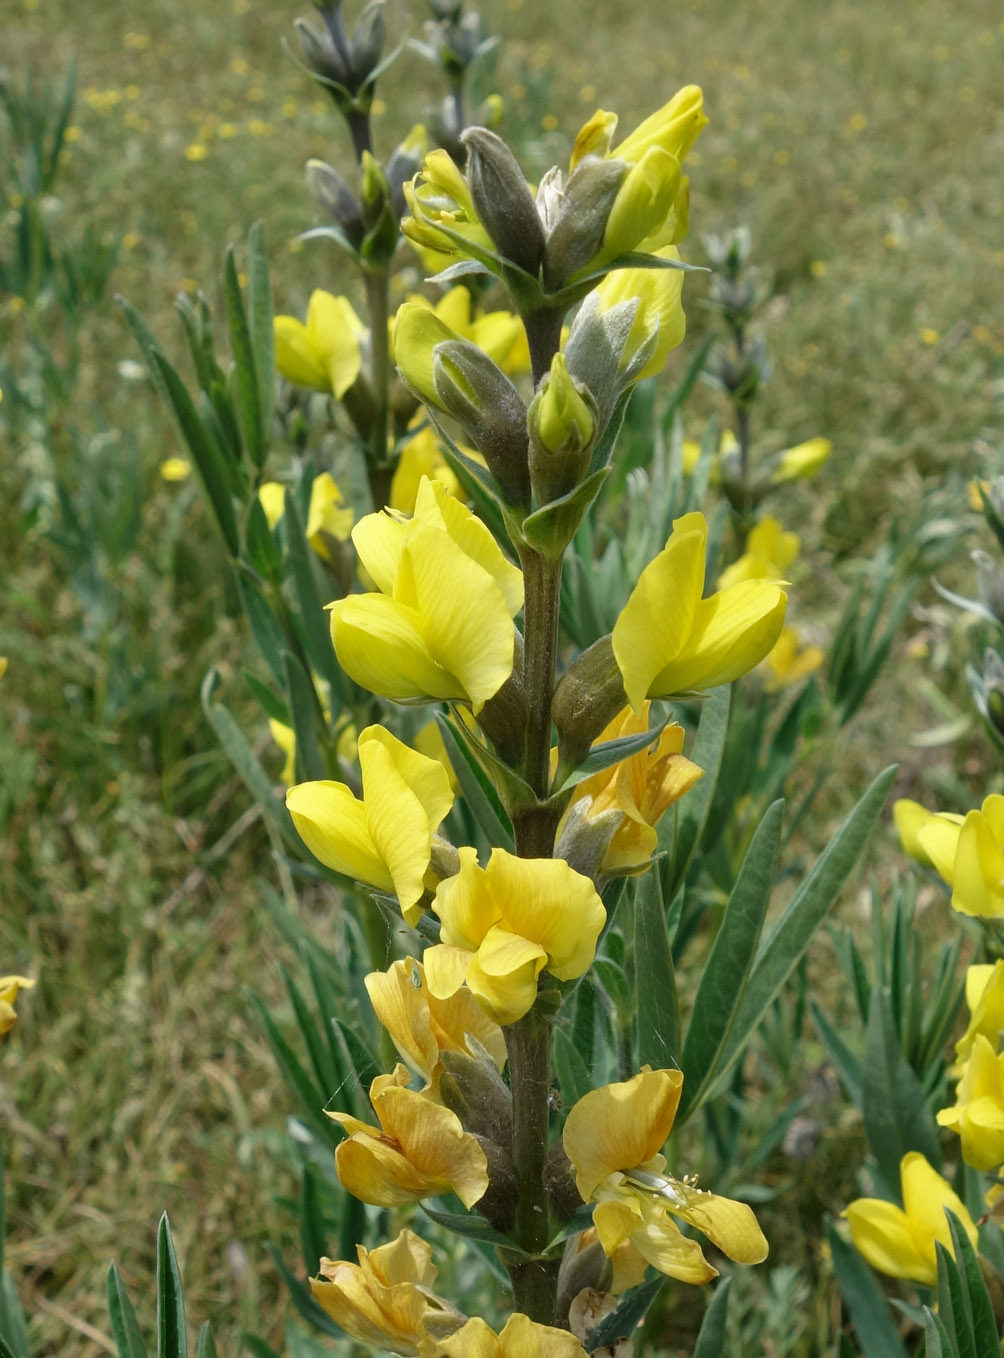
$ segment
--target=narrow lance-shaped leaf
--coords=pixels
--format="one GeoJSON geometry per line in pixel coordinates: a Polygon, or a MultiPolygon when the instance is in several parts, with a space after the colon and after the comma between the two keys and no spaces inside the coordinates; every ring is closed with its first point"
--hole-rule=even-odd
{"type": "Polygon", "coordinates": [[[670,899],[684,880],[697,850],[713,799],[724,749],[730,703],[730,686],[723,686],[710,692],[704,702],[691,760],[704,770],[704,776],[678,805],[676,837],[669,884],[664,886],[664,898],[670,899]]]}
{"type": "Polygon", "coordinates": [[[744,1049],[767,1009],[806,950],[817,928],[833,905],[861,855],[868,837],[880,814],[896,771],[893,766],[879,774],[834,836],[759,949],[744,996],[719,1063],[721,1080],[744,1049]]]}
{"type": "Polygon", "coordinates": [[[635,985],[636,1057],[638,1065],[649,1064],[656,1069],[678,1066],[680,1054],[680,1018],[674,968],[657,870],[653,869],[637,881],[634,900],[634,939],[633,960],[635,985]]]}
{"type": "Polygon", "coordinates": [[[274,406],[275,381],[274,325],[273,304],[263,224],[260,220],[251,226],[248,241],[248,272],[249,278],[248,301],[252,343],[254,352],[263,429],[267,446],[274,406]]]}
{"type": "Polygon", "coordinates": [[[157,1358],[187,1358],[188,1350],[182,1283],[167,1216],[163,1214],[158,1230],[157,1253],[157,1333],[158,1339],[157,1358]]]}
{"type": "Polygon", "coordinates": [[[288,651],[283,651],[283,661],[287,690],[295,737],[296,762],[298,774],[305,780],[322,780],[329,776],[318,738],[317,722],[321,717],[320,707],[311,678],[297,657],[288,651]]]}
{"type": "Polygon", "coordinates": [[[827,1236],[837,1280],[865,1358],[906,1358],[906,1353],[889,1313],[883,1294],[859,1254],[840,1235],[832,1225],[827,1224],[827,1236]]]}
{"type": "Polygon", "coordinates": [[[778,860],[784,803],[777,800],[768,810],[753,837],[733,889],[698,988],[682,1054],[684,1082],[677,1122],[682,1125],[682,1119],[699,1106],[715,1078],[721,1057],[744,997],[770,898],[778,860]]]}
{"type": "Polygon", "coordinates": [[[112,1265],[108,1271],[106,1285],[108,1310],[113,1335],[118,1351],[119,1358],[147,1358],[147,1352],[134,1311],[116,1267],[112,1265]]]}
{"type": "Polygon", "coordinates": [[[904,1056],[894,1022],[886,988],[876,987],[872,995],[862,1078],[863,1120],[870,1148],[889,1187],[899,1184],[901,1159],[908,1151],[920,1151],[935,1168],[940,1167],[941,1159],[936,1127],[919,1081],[904,1056]]]}
{"type": "Polygon", "coordinates": [[[298,606],[298,627],[304,649],[311,665],[332,686],[332,690],[344,703],[345,679],[334,653],[330,630],[330,620],[321,598],[314,573],[312,557],[294,494],[287,488],[285,495],[284,529],[286,536],[289,565],[298,606]]]}
{"type": "Polygon", "coordinates": [[[711,1303],[705,1313],[692,1358],[719,1358],[725,1348],[725,1337],[729,1294],[732,1280],[726,1277],[716,1286],[711,1303]]]}
{"type": "Polygon", "coordinates": [[[227,249],[225,265],[225,292],[227,316],[234,358],[241,427],[245,446],[254,464],[259,468],[263,465],[267,451],[264,435],[258,377],[250,330],[241,293],[233,247],[227,249]]]}

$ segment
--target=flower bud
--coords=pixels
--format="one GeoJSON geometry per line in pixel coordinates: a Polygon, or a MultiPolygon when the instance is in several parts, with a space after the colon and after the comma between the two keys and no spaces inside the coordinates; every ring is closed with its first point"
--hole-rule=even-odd
{"type": "Polygon", "coordinates": [[[383,0],[372,0],[362,11],[354,32],[351,45],[351,74],[354,89],[359,89],[372,75],[380,60],[385,40],[385,23],[383,13],[383,0]]]}
{"type": "Polygon", "coordinates": [[[676,157],[654,145],[632,166],[624,179],[608,218],[604,232],[602,257],[611,260],[622,254],[633,250],[662,227],[671,214],[680,187],[681,177],[680,164],[676,157]]]}
{"type": "MultiPolygon", "coordinates": [[[[332,35],[332,27],[335,22],[326,9],[322,11],[327,25],[325,29],[318,29],[303,19],[294,20],[294,24],[299,40],[304,64],[323,82],[348,89],[350,77],[346,51],[340,50],[332,35]]],[[[336,21],[340,25],[340,15],[336,21]]]]}
{"type": "Polygon", "coordinates": [[[484,128],[469,128],[461,138],[468,152],[467,181],[477,213],[502,257],[514,263],[533,278],[537,279],[544,252],[544,233],[534,200],[521,169],[509,148],[500,137],[484,128]]]}
{"type": "Polygon", "coordinates": [[[984,715],[1000,736],[1004,736],[1004,661],[995,649],[989,647],[985,650],[983,677],[983,695],[984,715]]]}
{"type": "Polygon", "coordinates": [[[590,157],[579,164],[562,187],[559,171],[543,178],[538,191],[538,210],[548,227],[544,266],[545,287],[550,291],[556,291],[597,256],[602,246],[609,216],[627,173],[625,162],[616,159],[606,160],[590,157]]]}
{"type": "Polygon", "coordinates": [[[583,1204],[575,1182],[575,1173],[559,1137],[551,1147],[545,1160],[543,1172],[543,1184],[552,1208],[560,1221],[568,1221],[583,1204]]]}
{"type": "Polygon", "coordinates": [[[307,162],[307,176],[309,184],[320,206],[332,217],[353,247],[358,248],[365,233],[361,206],[347,183],[339,173],[323,161],[312,159],[307,162]]]}
{"type": "Polygon", "coordinates": [[[443,22],[452,23],[458,20],[461,12],[463,0],[429,0],[430,8],[437,19],[443,22]]]}
{"type": "Polygon", "coordinates": [[[391,189],[382,167],[369,151],[363,150],[361,160],[363,205],[364,217],[368,230],[360,249],[360,253],[364,260],[370,263],[389,263],[398,243],[399,231],[399,220],[391,204],[391,189]]]}
{"type": "Polygon", "coordinates": [[[425,127],[421,124],[415,124],[401,143],[395,148],[386,164],[386,177],[390,187],[391,200],[395,216],[398,220],[405,214],[406,206],[403,189],[404,183],[412,179],[418,171],[428,148],[428,139],[425,127]]]}
{"type": "Polygon", "coordinates": [[[562,771],[570,772],[582,762],[594,741],[627,703],[622,677],[613,653],[612,640],[609,635],[602,638],[578,656],[565,672],[556,688],[552,704],[552,719],[557,728],[559,737],[559,778],[562,771]]]}
{"type": "Polygon", "coordinates": [[[539,501],[543,504],[559,498],[575,487],[588,465],[588,454],[596,432],[596,422],[590,395],[570,374],[564,354],[559,352],[553,358],[550,373],[545,376],[528,412],[531,480],[539,501]]]}
{"type": "Polygon", "coordinates": [[[458,1116],[465,1130],[503,1146],[511,1145],[512,1134],[512,1099],[509,1089],[486,1052],[483,1059],[457,1051],[444,1050],[441,1055],[442,1067],[439,1083],[439,1094],[445,1106],[458,1116]]]}
{"type": "Polygon", "coordinates": [[[576,871],[596,882],[614,837],[623,820],[623,814],[617,808],[610,808],[594,816],[590,816],[589,800],[583,799],[572,804],[562,826],[553,856],[563,858],[576,871]]]}

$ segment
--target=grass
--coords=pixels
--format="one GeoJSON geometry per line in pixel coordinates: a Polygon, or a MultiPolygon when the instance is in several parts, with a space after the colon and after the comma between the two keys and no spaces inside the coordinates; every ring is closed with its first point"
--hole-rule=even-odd
{"type": "MultiPolygon", "coordinates": [[[[10,656],[0,728],[2,960],[40,974],[5,1056],[0,1102],[10,1174],[8,1257],[30,1317],[35,1355],[110,1353],[102,1277],[112,1257],[148,1304],[156,1215],[168,1209],[182,1256],[191,1314],[213,1319],[224,1352],[244,1327],[276,1338],[285,1301],[259,1246],[265,1238],[291,1242],[295,1225],[278,1198],[293,1186],[280,1149],[288,1107],[242,993],[247,986],[281,1010],[278,964],[289,957],[261,910],[255,879],[274,874],[262,828],[252,822],[186,891],[189,872],[249,808],[202,718],[197,692],[206,669],[218,665],[232,697],[249,648],[201,507],[191,488],[164,485],[156,468],[178,445],[154,394],[119,364],[136,356],[119,314],[107,300],[87,320],[75,399],[51,441],[29,435],[0,449],[7,492],[0,514],[6,585],[0,651],[10,656]],[[69,476],[91,524],[134,475],[141,514],[123,550],[89,565],[58,541],[58,476],[69,476]],[[103,432],[80,452],[70,426],[103,432]]],[[[758,439],[767,452],[822,433],[836,449],[823,477],[785,502],[806,543],[800,614],[825,635],[857,559],[880,545],[893,518],[909,525],[931,492],[993,466],[1004,341],[1004,253],[989,226],[1004,212],[998,84],[1004,33],[997,5],[838,0],[817,17],[796,0],[737,8],[724,0],[537,5],[514,0],[484,5],[487,27],[504,38],[491,85],[506,98],[509,131],[535,173],[564,158],[576,129],[597,105],[618,109],[626,129],[683,82],[702,83],[712,122],[691,159],[693,236],[685,253],[701,259],[700,234],[746,222],[775,295],[761,317],[775,372],[756,414],[758,439]]],[[[279,309],[300,312],[312,286],[343,287],[337,256],[291,239],[315,219],[300,167],[312,155],[344,164],[346,151],[327,105],[280,51],[296,7],[166,0],[143,7],[103,0],[88,5],[11,3],[4,19],[4,60],[12,71],[62,72],[75,56],[80,94],[52,218],[57,238],[78,240],[82,222],[122,242],[111,285],[133,300],[178,357],[173,294],[197,280],[215,300],[222,248],[264,218],[279,309]]],[[[821,809],[835,821],[878,766],[902,756],[901,789],[963,807],[986,791],[986,748],[975,734],[930,753],[909,742],[940,719],[930,702],[903,703],[934,669],[957,704],[962,623],[927,590],[896,656],[838,752],[842,775],[821,809]]],[[[389,77],[377,138],[386,153],[437,86],[407,51],[389,77]],[[394,110],[401,85],[414,92],[407,116],[394,110]]],[[[0,334],[16,355],[29,341],[31,319],[0,294],[0,334]]],[[[699,281],[687,283],[693,337],[706,325],[699,281]]],[[[872,860],[885,881],[898,857],[886,832],[872,860]]],[[[838,1207],[819,1178],[804,1178],[799,1193],[838,1207]]],[[[721,406],[703,390],[691,407],[696,424],[721,406]]],[[[806,1249],[796,1226],[781,1255],[806,1249]]],[[[389,7],[399,32],[407,5],[389,7]]]]}

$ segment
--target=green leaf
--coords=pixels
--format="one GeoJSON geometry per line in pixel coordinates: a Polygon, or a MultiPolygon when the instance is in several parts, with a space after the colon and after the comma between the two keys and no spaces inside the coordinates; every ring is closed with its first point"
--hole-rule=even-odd
{"type": "Polygon", "coordinates": [[[282,568],[282,560],[259,495],[254,495],[249,503],[245,524],[245,548],[250,563],[258,573],[274,584],[281,580],[282,568]]]}
{"type": "Polygon", "coordinates": [[[157,1251],[157,1358],[187,1358],[188,1348],[182,1282],[166,1213],[161,1218],[158,1230],[157,1251]]]}
{"type": "Polygon", "coordinates": [[[125,316],[145,362],[154,386],[166,405],[170,406],[170,395],[159,368],[154,359],[154,355],[161,352],[159,343],[144,319],[132,304],[123,295],[115,294],[115,300],[125,316]]]}
{"type": "Polygon", "coordinates": [[[952,1257],[940,1241],[936,1241],[938,1310],[947,1332],[953,1349],[959,1358],[986,1358],[985,1354],[977,1352],[974,1338],[966,1307],[967,1298],[961,1274],[952,1257]]]}
{"type": "Polygon", "coordinates": [[[147,1352],[134,1311],[117,1269],[114,1263],[108,1270],[106,1285],[108,1310],[113,1335],[118,1349],[119,1358],[147,1358],[147,1352]]]}
{"type": "Polygon", "coordinates": [[[0,1358],[28,1358],[27,1349],[20,1353],[16,1353],[10,1346],[1,1333],[0,1336],[0,1358]]]}
{"type": "Polygon", "coordinates": [[[298,777],[303,780],[325,780],[328,776],[328,771],[318,740],[317,722],[321,716],[320,707],[312,680],[297,657],[289,651],[284,651],[282,656],[287,690],[295,735],[295,753],[298,777]]]}
{"type": "Polygon", "coordinates": [[[327,1098],[336,1090],[340,1082],[340,1076],[322,1032],[303,995],[287,969],[283,967],[281,971],[303,1041],[308,1052],[318,1089],[322,1091],[329,1091],[327,1098]]]}
{"type": "Polygon", "coordinates": [[[893,1018],[888,990],[876,986],[872,994],[862,1081],[863,1119],[869,1146],[889,1187],[894,1188],[900,1184],[900,1162],[908,1151],[920,1151],[936,1169],[940,1168],[941,1157],[936,1128],[919,1081],[904,1056],[893,1018]]]}
{"type": "Polygon", "coordinates": [[[439,1225],[464,1238],[490,1244],[523,1258],[529,1257],[507,1236],[495,1229],[482,1217],[474,1213],[451,1213],[434,1210],[420,1202],[423,1213],[439,1225]]]}
{"type": "Polygon", "coordinates": [[[197,1350],[197,1358],[218,1358],[217,1349],[210,1324],[207,1320],[200,1331],[197,1350]]]}
{"type": "Polygon", "coordinates": [[[862,1061],[852,1053],[825,1013],[814,1001],[810,1000],[809,1005],[811,1014],[824,1047],[844,1084],[850,1098],[860,1112],[862,1107],[862,1061]]]}
{"type": "Polygon", "coordinates": [[[267,718],[274,720],[285,726],[292,726],[291,716],[285,702],[271,687],[252,672],[246,669],[241,671],[244,679],[255,698],[258,702],[267,718]]]}
{"type": "Polygon", "coordinates": [[[324,607],[317,584],[312,559],[314,555],[308,544],[294,494],[288,487],[285,493],[284,527],[287,541],[288,560],[299,611],[299,628],[305,652],[312,667],[331,684],[334,694],[344,695],[345,679],[335,655],[331,638],[329,615],[324,607]]]}
{"type": "Polygon", "coordinates": [[[203,709],[209,722],[235,769],[260,805],[268,824],[282,842],[294,849],[301,847],[284,804],[277,798],[271,781],[255,757],[243,733],[228,710],[211,699],[218,680],[218,673],[212,668],[204,680],[201,691],[203,709]]]}
{"type": "Polygon", "coordinates": [[[230,487],[230,478],[222,452],[207,430],[180,377],[158,348],[151,352],[151,361],[158,371],[167,399],[183,439],[189,450],[229,552],[235,559],[239,553],[239,538],[230,487]]]}
{"type": "Polygon", "coordinates": [[[564,1030],[556,1029],[553,1039],[553,1060],[555,1072],[564,1102],[569,1108],[594,1087],[586,1060],[573,1041],[564,1030]]]}
{"type": "Polygon", "coordinates": [[[638,1065],[648,1063],[655,1069],[678,1066],[680,1054],[680,1017],[675,975],[657,869],[652,869],[637,881],[634,897],[634,925],[633,958],[635,988],[636,1042],[636,1061],[638,1065]]]}
{"type": "Polygon", "coordinates": [[[630,736],[622,737],[593,746],[582,762],[557,786],[551,789],[551,795],[570,789],[587,778],[648,748],[658,740],[668,723],[668,719],[650,730],[630,736]]]}
{"type": "Polygon", "coordinates": [[[664,883],[664,899],[671,899],[685,879],[698,848],[711,808],[724,751],[730,705],[730,686],[726,685],[711,691],[705,699],[691,758],[704,772],[704,776],[688,793],[686,798],[680,803],[676,823],[676,837],[668,884],[664,883]]]}
{"type": "Polygon", "coordinates": [[[252,460],[258,468],[264,464],[267,448],[263,427],[258,378],[252,341],[239,283],[233,246],[227,248],[225,260],[225,294],[227,317],[234,356],[241,428],[245,445],[252,460]]]}
{"type": "Polygon", "coordinates": [[[857,1252],[841,1237],[832,1224],[827,1223],[827,1236],[837,1280],[865,1358],[906,1358],[906,1351],[899,1339],[884,1298],[870,1271],[857,1252]]]}
{"type": "Polygon", "coordinates": [[[268,1244],[266,1248],[286,1284],[295,1307],[306,1320],[316,1329],[334,1338],[342,1338],[343,1332],[313,1298],[309,1289],[291,1272],[274,1246],[268,1244]]]}
{"type": "Polygon", "coordinates": [[[926,1306],[924,1310],[925,1328],[925,1358],[958,1358],[958,1351],[939,1317],[926,1306]]]}
{"type": "Polygon", "coordinates": [[[236,568],[237,588],[256,645],[276,684],[284,688],[285,676],[282,661],[282,652],[288,643],[281,626],[258,584],[249,574],[242,561],[236,568]]]}
{"type": "Polygon", "coordinates": [[[692,1358],[719,1358],[724,1351],[728,1301],[732,1278],[724,1278],[715,1289],[711,1303],[704,1316],[692,1358]]]}
{"type": "Polygon", "coordinates": [[[602,1347],[615,1345],[618,1339],[630,1337],[666,1281],[665,1277],[659,1277],[633,1289],[622,1296],[615,1310],[593,1329],[586,1342],[586,1350],[589,1354],[602,1347]]]}
{"type": "Polygon", "coordinates": [[[746,853],[699,984],[683,1048],[681,1066],[685,1077],[677,1119],[678,1123],[702,1103],[704,1095],[712,1085],[746,991],[774,883],[781,836],[784,802],[780,799],[771,805],[756,831],[746,853]]]}
{"type": "Polygon", "coordinates": [[[15,1353],[15,1358],[29,1358],[30,1351],[25,1316],[10,1271],[4,1268],[0,1282],[0,1322],[3,1334],[15,1353]]]}
{"type": "Polygon", "coordinates": [[[514,839],[511,824],[496,791],[478,762],[468,750],[466,742],[459,735],[451,721],[439,712],[436,717],[448,756],[465,802],[478,826],[484,834],[489,845],[501,847],[512,853],[514,847],[514,839]]]}
{"type": "Polygon", "coordinates": [[[316,1179],[309,1166],[305,1164],[302,1170],[300,1208],[300,1235],[303,1260],[309,1276],[317,1273],[320,1259],[328,1255],[325,1218],[316,1179]]]}
{"type": "Polygon", "coordinates": [[[267,444],[269,439],[275,396],[275,365],[273,304],[263,224],[260,220],[252,225],[248,239],[248,305],[263,430],[267,444]]]}
{"type": "Polygon", "coordinates": [[[807,949],[817,928],[834,904],[863,851],[868,837],[881,812],[897,770],[894,765],[878,775],[829,843],[758,951],[745,993],[720,1061],[720,1079],[729,1070],[744,1049],[750,1034],[759,1026],[764,1014],[807,949]]]}
{"type": "Polygon", "coordinates": [[[522,536],[529,546],[551,560],[558,560],[574,536],[586,512],[600,491],[609,473],[609,467],[602,467],[583,481],[566,495],[545,505],[525,518],[522,525],[522,536]]]}
{"type": "Polygon", "coordinates": [[[323,1108],[328,1096],[316,1086],[280,1031],[262,1001],[249,991],[249,998],[257,1013],[270,1047],[284,1080],[298,1102],[300,1114],[321,1139],[333,1149],[342,1139],[342,1133],[335,1123],[323,1115],[323,1108]]]}
{"type": "Polygon", "coordinates": [[[994,1317],[993,1307],[975,1250],[955,1214],[946,1209],[956,1260],[966,1287],[967,1316],[970,1321],[978,1355],[995,1354],[1000,1347],[1000,1333],[994,1317]]]}

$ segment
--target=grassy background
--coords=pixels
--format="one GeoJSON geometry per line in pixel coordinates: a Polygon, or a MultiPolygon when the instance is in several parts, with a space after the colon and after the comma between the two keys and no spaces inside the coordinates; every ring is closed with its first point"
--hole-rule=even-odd
{"type": "MultiPolygon", "coordinates": [[[[156,1216],[168,1209],[182,1257],[192,1315],[212,1318],[226,1352],[242,1327],[274,1336],[284,1303],[260,1242],[293,1238],[280,1162],[287,1103],[241,991],[247,985],[281,1008],[278,966],[285,954],[261,908],[255,878],[272,874],[261,826],[241,820],[248,804],[200,715],[198,684],[213,663],[231,680],[247,651],[243,630],[195,490],[161,483],[158,462],[180,450],[153,393],[133,376],[131,339],[109,299],[82,335],[81,381],[69,419],[100,434],[81,452],[68,427],[0,449],[6,493],[0,512],[5,581],[0,650],[11,657],[0,724],[1,962],[41,976],[3,1058],[0,1115],[11,1172],[9,1259],[33,1324],[36,1355],[110,1353],[101,1287],[111,1257],[147,1302],[156,1216]],[[138,535],[89,592],[68,553],[52,540],[56,477],[84,470],[95,504],[115,503],[118,485],[132,486],[142,507],[138,535]],[[188,874],[235,825],[232,841],[195,880],[188,874]]],[[[798,613],[825,633],[856,555],[874,550],[895,515],[907,524],[931,489],[993,465],[1004,338],[1003,182],[1004,121],[999,98],[1004,29],[994,0],[934,3],[837,0],[818,12],[795,0],[739,8],[725,0],[509,3],[483,6],[487,27],[505,40],[483,87],[503,93],[511,135],[533,173],[564,159],[577,127],[598,105],[619,110],[625,130],[685,82],[703,84],[711,123],[690,159],[694,234],[684,253],[700,260],[700,233],[746,222],[777,293],[762,317],[776,371],[756,416],[765,451],[823,433],[835,454],[819,483],[789,500],[811,563],[798,613]]],[[[76,57],[79,94],[65,169],[49,208],[56,236],[74,240],[85,223],[123,242],[112,286],[132,299],[177,357],[173,294],[197,281],[215,298],[222,248],[265,219],[279,310],[300,311],[312,286],[346,287],[337,257],[321,244],[299,248],[291,237],[316,220],[301,171],[310,155],[346,165],[346,146],[327,104],[281,52],[297,8],[278,4],[12,0],[3,11],[3,60],[10,70],[59,75],[76,57]]],[[[966,800],[965,782],[984,792],[981,741],[921,753],[909,740],[945,715],[923,689],[932,661],[953,673],[961,624],[928,591],[891,668],[839,754],[846,767],[834,814],[888,758],[903,755],[902,788],[966,800]]],[[[384,81],[377,139],[385,154],[439,87],[408,51],[384,81]]],[[[0,335],[14,354],[30,341],[31,319],[0,293],[0,335]]],[[[699,283],[687,283],[693,331],[702,327],[699,283]]],[[[401,34],[409,6],[390,0],[391,28],[401,34]]],[[[880,872],[896,859],[888,835],[877,851],[880,872]]],[[[713,394],[700,392],[694,415],[717,408],[713,394]]]]}

